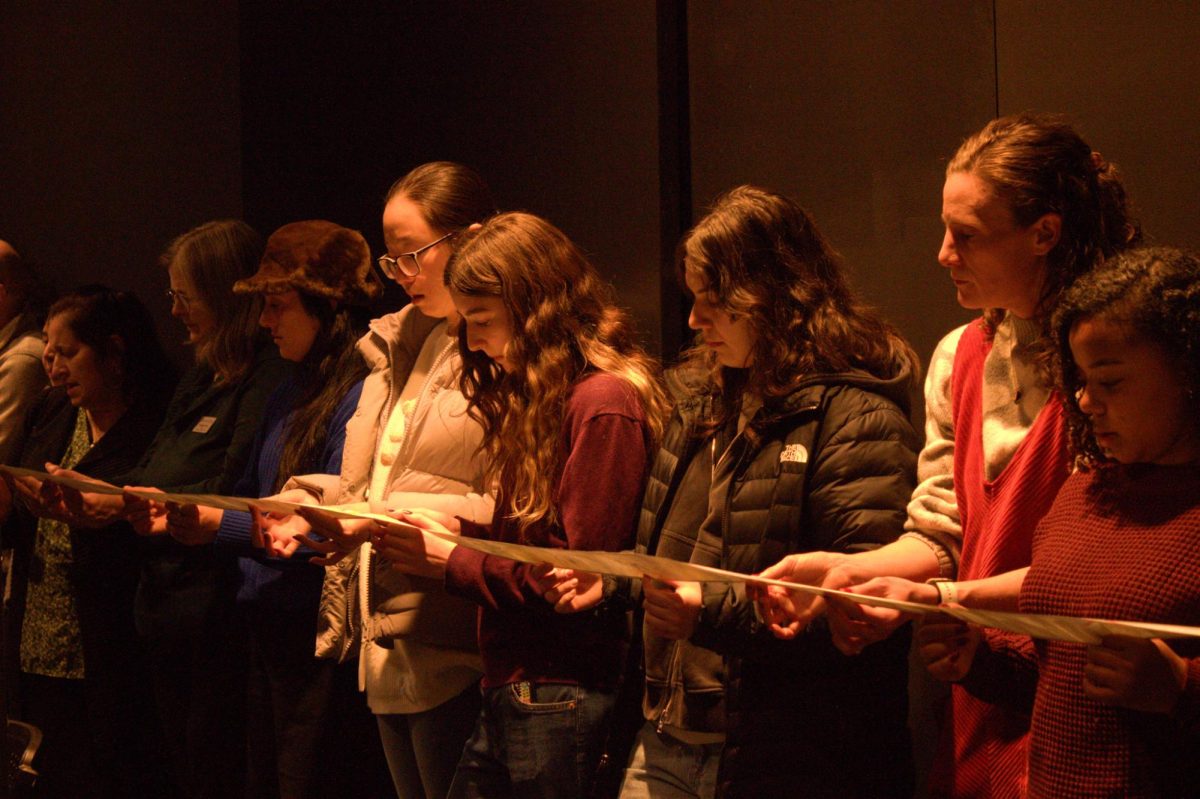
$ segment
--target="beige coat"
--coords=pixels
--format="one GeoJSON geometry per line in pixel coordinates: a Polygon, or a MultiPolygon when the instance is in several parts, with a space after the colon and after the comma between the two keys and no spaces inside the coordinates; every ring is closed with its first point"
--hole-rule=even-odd
{"type": "MultiPolygon", "coordinates": [[[[440,581],[406,575],[387,568],[376,568],[369,543],[326,571],[318,625],[317,656],[346,660],[357,654],[362,636],[388,647],[390,639],[402,638],[429,647],[477,653],[474,604],[445,594],[440,581]],[[359,569],[367,568],[366,595],[358,597],[359,569]]],[[[453,339],[447,338],[418,397],[399,456],[390,468],[388,497],[372,499],[372,508],[398,507],[431,508],[483,523],[491,522],[494,499],[485,489],[483,458],[479,450],[483,429],[467,415],[467,404],[457,385],[461,362],[453,339]]],[[[439,323],[409,306],[399,312],[375,320],[357,346],[371,368],[355,413],[347,425],[341,475],[307,475],[289,482],[310,489],[323,504],[358,502],[365,498],[380,436],[426,339],[439,323]]]]}

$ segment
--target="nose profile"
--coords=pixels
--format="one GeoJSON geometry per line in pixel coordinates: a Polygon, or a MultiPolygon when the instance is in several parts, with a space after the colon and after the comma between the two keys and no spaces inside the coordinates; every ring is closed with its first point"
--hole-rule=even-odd
{"type": "Polygon", "coordinates": [[[954,248],[953,238],[949,230],[946,230],[938,253],[938,262],[944,267],[950,268],[957,259],[957,254],[954,248]]]}
{"type": "Polygon", "coordinates": [[[702,310],[698,301],[694,301],[688,316],[688,325],[690,329],[697,330],[701,330],[709,325],[709,321],[707,316],[702,310]]]}

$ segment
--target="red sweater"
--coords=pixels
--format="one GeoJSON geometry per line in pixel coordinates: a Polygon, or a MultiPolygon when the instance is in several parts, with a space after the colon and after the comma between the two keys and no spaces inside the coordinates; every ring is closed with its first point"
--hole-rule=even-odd
{"type": "MultiPolygon", "coordinates": [[[[522,534],[509,517],[510,505],[501,485],[493,525],[485,526],[463,521],[463,535],[502,541],[570,549],[615,551],[631,548],[647,469],[649,440],[642,403],[633,388],[623,380],[605,373],[592,373],[577,382],[567,399],[559,444],[561,471],[553,491],[558,523],[533,525],[522,534]]],[[[447,564],[446,589],[480,604],[478,635],[485,675],[483,685],[492,688],[519,681],[576,683],[592,688],[614,688],[620,676],[628,637],[625,616],[600,610],[575,614],[557,614],[528,581],[530,566],[457,546],[447,564]]]]}
{"type": "MultiPolygon", "coordinates": [[[[1094,494],[1095,475],[1078,473],[1068,481],[1035,535],[1032,566],[1020,594],[1020,611],[1028,612],[1195,625],[1200,624],[1200,467],[1130,467],[1102,498],[1094,494]]],[[[1186,691],[1174,715],[1145,713],[1103,705],[1083,695],[1082,682],[1086,645],[1038,640],[1035,653],[1025,646],[1012,648],[1011,641],[988,633],[988,648],[980,652],[968,681],[1017,704],[1028,703],[1036,679],[1028,769],[1029,797],[1200,797],[1200,772],[1195,761],[1200,752],[1200,640],[1171,641],[1176,652],[1191,657],[1186,691]]]]}
{"type": "MultiPolygon", "coordinates": [[[[964,533],[958,579],[965,580],[990,576],[1029,565],[1033,530],[1070,472],[1065,421],[1060,398],[1053,392],[1007,465],[994,480],[986,480],[982,433],[983,364],[993,342],[978,323],[965,329],[957,348],[952,375],[952,395],[955,445],[954,484],[964,533]]],[[[930,795],[937,797],[1008,799],[1022,795],[1029,716],[984,702],[958,686],[952,686],[946,730],[930,779],[930,795]]]]}

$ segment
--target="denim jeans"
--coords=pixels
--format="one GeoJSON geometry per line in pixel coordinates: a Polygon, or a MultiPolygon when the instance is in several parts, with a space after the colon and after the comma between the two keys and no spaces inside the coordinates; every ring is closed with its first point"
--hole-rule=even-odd
{"type": "Polygon", "coordinates": [[[621,799],[708,799],[715,796],[717,774],[722,744],[690,744],[682,742],[665,732],[659,733],[652,722],[647,722],[639,732],[625,774],[620,793],[621,799]]]}
{"type": "Polygon", "coordinates": [[[593,690],[570,684],[521,682],[484,690],[482,709],[474,731],[465,747],[448,796],[454,799],[473,799],[485,797],[558,797],[578,799],[589,794],[608,729],[616,692],[593,690]]]}
{"type": "Polygon", "coordinates": [[[467,739],[473,730],[480,711],[480,689],[477,681],[455,697],[428,711],[406,714],[382,714],[375,717],[398,799],[441,799],[447,794],[467,739]]]}

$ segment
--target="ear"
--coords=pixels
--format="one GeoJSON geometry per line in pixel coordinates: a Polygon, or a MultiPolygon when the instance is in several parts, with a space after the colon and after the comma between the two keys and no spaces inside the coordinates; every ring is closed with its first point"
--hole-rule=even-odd
{"type": "Polygon", "coordinates": [[[475,231],[482,228],[482,224],[477,222],[469,225],[468,230],[471,231],[475,231]]]}
{"type": "Polygon", "coordinates": [[[1047,255],[1058,243],[1061,237],[1062,219],[1058,213],[1052,212],[1045,214],[1033,223],[1029,229],[1032,236],[1032,242],[1035,255],[1042,256],[1047,255]]]}

